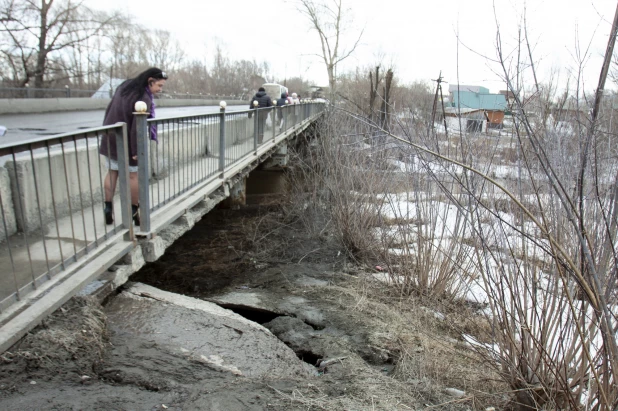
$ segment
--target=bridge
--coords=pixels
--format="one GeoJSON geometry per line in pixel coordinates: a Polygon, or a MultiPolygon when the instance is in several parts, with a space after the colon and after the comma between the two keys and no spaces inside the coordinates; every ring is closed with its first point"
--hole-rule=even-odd
{"type": "Polygon", "coordinates": [[[148,262],[156,261],[172,243],[220,202],[231,208],[245,203],[247,189],[278,185],[282,174],[255,170],[281,170],[287,165],[289,144],[316,121],[324,112],[325,104],[313,102],[296,105],[229,112],[223,102],[218,113],[147,119],[147,114],[138,114],[138,164],[140,225],[135,227],[132,219],[128,164],[127,127],[124,123],[16,142],[0,142],[0,353],[6,350],[40,322],[74,295],[81,292],[109,292],[125,283],[130,276],[148,262]],[[114,136],[118,150],[119,178],[114,203],[115,216],[113,224],[105,225],[103,211],[103,181],[107,171],[105,160],[98,152],[104,134],[114,136]],[[159,143],[149,140],[149,126],[157,126],[159,143]],[[266,126],[258,123],[266,117],[266,126]]]}

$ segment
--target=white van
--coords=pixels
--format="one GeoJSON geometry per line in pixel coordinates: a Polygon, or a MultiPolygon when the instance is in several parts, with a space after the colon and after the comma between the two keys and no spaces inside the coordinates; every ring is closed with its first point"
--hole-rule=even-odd
{"type": "Polygon", "coordinates": [[[288,92],[288,88],[279,84],[275,83],[266,83],[261,86],[265,89],[265,90],[267,94],[270,98],[275,101],[282,97],[281,96],[282,93],[286,93],[288,92]]]}

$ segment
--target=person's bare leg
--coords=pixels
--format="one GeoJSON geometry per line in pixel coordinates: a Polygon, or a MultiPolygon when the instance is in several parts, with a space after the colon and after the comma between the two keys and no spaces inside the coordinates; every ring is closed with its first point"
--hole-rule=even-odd
{"type": "Polygon", "coordinates": [[[118,177],[118,170],[109,170],[104,180],[104,188],[105,202],[109,202],[113,201],[113,197],[117,183],[118,177]]]}
{"type": "Polygon", "coordinates": [[[113,198],[117,182],[118,176],[118,171],[114,170],[109,170],[104,180],[104,194],[105,198],[104,211],[105,221],[108,225],[113,223],[113,198]]]}
{"type": "Polygon", "coordinates": [[[139,202],[138,178],[138,173],[136,172],[134,173],[130,173],[130,179],[129,183],[130,185],[131,199],[131,203],[136,206],[139,202]]]}
{"type": "Polygon", "coordinates": [[[138,177],[138,172],[128,174],[130,178],[129,182],[131,195],[131,201],[132,207],[133,219],[136,225],[140,225],[140,217],[138,211],[139,200],[138,177]]]}

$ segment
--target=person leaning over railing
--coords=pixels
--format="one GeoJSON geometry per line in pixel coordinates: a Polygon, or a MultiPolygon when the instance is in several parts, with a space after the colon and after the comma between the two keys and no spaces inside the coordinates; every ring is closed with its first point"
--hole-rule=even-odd
{"type": "MultiPolygon", "coordinates": [[[[134,78],[124,81],[117,89],[105,112],[103,125],[112,125],[122,121],[127,124],[128,135],[130,188],[133,219],[136,225],[140,225],[139,212],[138,173],[137,150],[137,125],[134,114],[134,106],[137,101],[142,101],[146,103],[150,118],[155,118],[155,110],[154,95],[161,92],[168,77],[166,73],[160,69],[152,67],[146,70],[134,78]]],[[[108,172],[104,181],[104,190],[105,200],[104,211],[106,224],[113,224],[113,198],[118,178],[118,169],[116,139],[114,133],[102,135],[99,153],[107,157],[108,172]]],[[[157,133],[156,126],[150,126],[150,138],[157,142],[157,133]]]]}

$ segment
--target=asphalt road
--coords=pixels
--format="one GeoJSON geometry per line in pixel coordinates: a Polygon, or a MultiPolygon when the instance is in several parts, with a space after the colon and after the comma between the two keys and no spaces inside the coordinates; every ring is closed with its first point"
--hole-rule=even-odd
{"type": "MultiPolygon", "coordinates": [[[[0,143],[7,143],[24,141],[33,138],[44,136],[50,136],[90,128],[98,127],[102,125],[105,110],[96,110],[92,111],[64,112],[33,114],[0,115],[0,124],[8,128],[6,135],[0,138],[0,143]]],[[[157,118],[162,118],[212,113],[219,112],[219,106],[195,106],[191,107],[157,108],[156,113],[157,118]]],[[[228,112],[244,110],[248,107],[244,105],[239,106],[231,106],[227,107],[228,112]]]]}

